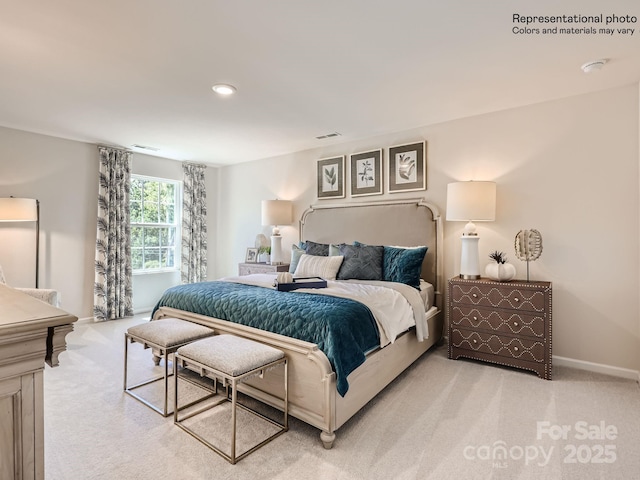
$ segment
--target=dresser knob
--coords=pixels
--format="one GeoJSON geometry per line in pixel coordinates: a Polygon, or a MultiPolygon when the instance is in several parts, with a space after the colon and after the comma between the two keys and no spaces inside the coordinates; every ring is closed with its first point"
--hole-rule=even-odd
{"type": "Polygon", "coordinates": [[[477,298],[477,294],[475,293],[473,293],[472,296],[473,298],[477,298]]]}
{"type": "Polygon", "coordinates": [[[475,316],[473,318],[474,321],[477,321],[478,318],[475,316]]]}
{"type": "Polygon", "coordinates": [[[519,351],[519,349],[516,345],[516,347],[514,347],[514,351],[517,351],[515,352],[519,351]]]}
{"type": "Polygon", "coordinates": [[[477,341],[478,340],[474,339],[472,340],[474,344],[477,344],[477,341]]]}
{"type": "Polygon", "coordinates": [[[517,296],[514,300],[515,302],[519,302],[519,298],[517,296]]]}
{"type": "Polygon", "coordinates": [[[518,322],[514,322],[514,326],[517,327],[518,327],[519,323],[518,325],[518,322]]]}

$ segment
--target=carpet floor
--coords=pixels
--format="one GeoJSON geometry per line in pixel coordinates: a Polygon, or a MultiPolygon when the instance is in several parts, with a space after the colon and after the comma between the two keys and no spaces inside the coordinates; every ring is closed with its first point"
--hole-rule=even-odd
{"type": "MultiPolygon", "coordinates": [[[[466,360],[448,361],[445,346],[426,353],[339,430],[332,450],[323,449],[317,429],[291,417],[290,430],[236,464],[231,465],[174,424],[172,417],[164,418],[122,391],[124,333],[127,328],[144,320],[140,317],[103,323],[79,323],[67,338],[68,350],[60,355],[60,367],[45,370],[45,473],[48,480],[101,479],[131,480],[140,479],[297,479],[353,480],[358,479],[625,479],[640,478],[640,387],[635,381],[563,367],[554,367],[553,381],[544,381],[529,373],[466,360]]],[[[140,375],[148,375],[154,368],[149,349],[130,352],[140,375]]]]}

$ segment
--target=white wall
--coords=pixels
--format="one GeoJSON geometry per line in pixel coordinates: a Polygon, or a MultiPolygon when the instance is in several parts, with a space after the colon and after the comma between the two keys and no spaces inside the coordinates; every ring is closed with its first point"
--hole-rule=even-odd
{"type": "MultiPolygon", "coordinates": [[[[307,206],[315,202],[315,161],[320,158],[351,153],[424,139],[428,142],[428,189],[424,192],[367,197],[373,199],[423,196],[445,211],[446,184],[460,180],[495,180],[498,185],[497,222],[479,224],[481,260],[495,249],[505,251],[518,270],[519,279],[526,276],[526,265],[514,258],[513,238],[521,228],[536,228],[542,232],[544,249],[541,259],[531,264],[531,279],[553,281],[553,355],[637,370],[640,364],[639,277],[639,115],[638,84],[626,87],[429,126],[392,135],[381,136],[220,169],[218,189],[221,208],[218,219],[220,232],[215,276],[235,274],[247,246],[252,246],[257,232],[268,233],[268,227],[260,226],[260,200],[277,197],[295,201],[294,214],[297,219],[307,206]]],[[[463,224],[445,222],[445,278],[455,276],[459,265],[459,237],[463,224]]],[[[297,226],[283,228],[283,246],[297,241],[297,226]]],[[[358,201],[349,198],[322,202],[358,201]]]]}
{"type": "MultiPolygon", "coordinates": [[[[67,140],[0,127],[0,197],[8,196],[38,198],[41,206],[40,287],[57,289],[61,292],[64,309],[81,318],[93,317],[93,296],[99,154],[96,145],[67,140]]],[[[0,223],[0,263],[3,267],[8,283],[14,286],[33,286],[35,265],[35,231],[32,224],[0,223]]],[[[145,310],[152,307],[164,289],[180,282],[179,273],[136,275],[133,280],[134,310],[145,310]]],[[[131,170],[138,174],[182,180],[181,162],[134,153],[131,170]]],[[[216,168],[208,168],[206,174],[210,223],[209,240],[211,251],[215,250],[215,224],[217,173],[216,168]]],[[[214,268],[210,261],[210,272],[214,268]]]]}
{"type": "MultiPolygon", "coordinates": [[[[85,318],[92,315],[94,275],[93,271],[97,208],[98,149],[93,145],[8,129],[0,127],[0,197],[12,196],[40,199],[41,220],[40,241],[40,288],[56,288],[61,294],[64,308],[75,315],[85,318]]],[[[8,283],[14,286],[33,286],[33,272],[35,268],[35,244],[30,242],[36,233],[27,236],[29,241],[23,242],[24,235],[15,235],[17,229],[29,229],[32,225],[0,224],[0,263],[4,268],[8,283]]]]}

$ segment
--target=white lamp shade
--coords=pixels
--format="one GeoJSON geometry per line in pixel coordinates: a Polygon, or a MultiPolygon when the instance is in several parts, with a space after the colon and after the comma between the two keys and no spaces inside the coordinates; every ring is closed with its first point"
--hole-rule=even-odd
{"type": "Polygon", "coordinates": [[[37,199],[19,198],[8,197],[6,198],[0,198],[0,221],[5,222],[34,222],[38,220],[37,205],[37,199]]]}
{"type": "Polygon", "coordinates": [[[288,225],[292,223],[292,202],[284,200],[262,200],[262,225],[266,226],[269,225],[273,226],[278,225],[288,225]]]}
{"type": "Polygon", "coordinates": [[[494,182],[482,181],[467,181],[448,184],[447,191],[447,196],[446,219],[449,221],[495,221],[496,192],[496,185],[494,182]]]}

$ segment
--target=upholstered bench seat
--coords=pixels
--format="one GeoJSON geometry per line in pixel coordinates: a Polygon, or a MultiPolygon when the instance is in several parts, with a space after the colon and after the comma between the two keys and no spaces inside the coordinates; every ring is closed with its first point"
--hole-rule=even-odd
{"type": "Polygon", "coordinates": [[[158,320],[150,321],[129,328],[125,334],[124,384],[124,391],[130,395],[164,416],[168,416],[172,412],[168,412],[168,398],[169,356],[175,353],[178,348],[197,340],[214,335],[213,329],[191,322],[175,318],[166,318],[158,320]],[[150,379],[129,387],[127,379],[128,373],[128,343],[141,343],[146,348],[150,347],[159,352],[161,357],[164,361],[164,372],[163,376],[150,379]],[[164,400],[162,408],[158,407],[133,391],[138,388],[164,379],[164,400]]]}
{"type": "Polygon", "coordinates": [[[199,340],[177,349],[174,362],[175,392],[174,423],[233,464],[288,430],[288,402],[287,385],[288,381],[287,360],[283,352],[277,349],[245,338],[224,334],[199,340]],[[284,371],[284,391],[283,406],[284,418],[281,424],[270,419],[237,401],[237,385],[251,376],[261,374],[282,364],[284,371]],[[183,408],[178,408],[178,379],[180,374],[178,366],[196,372],[202,376],[221,381],[226,388],[226,394],[222,400],[196,412],[180,417],[179,413],[183,408]],[[185,424],[184,421],[222,404],[227,401],[231,401],[231,455],[227,454],[185,424]],[[238,406],[279,428],[276,432],[240,455],[236,455],[236,410],[238,406]],[[229,399],[229,387],[232,391],[229,399]]]}
{"type": "Polygon", "coordinates": [[[232,335],[219,335],[214,337],[207,338],[178,348],[179,355],[187,361],[192,360],[211,367],[231,377],[239,377],[247,372],[255,370],[285,357],[283,352],[270,346],[232,335]]]}

